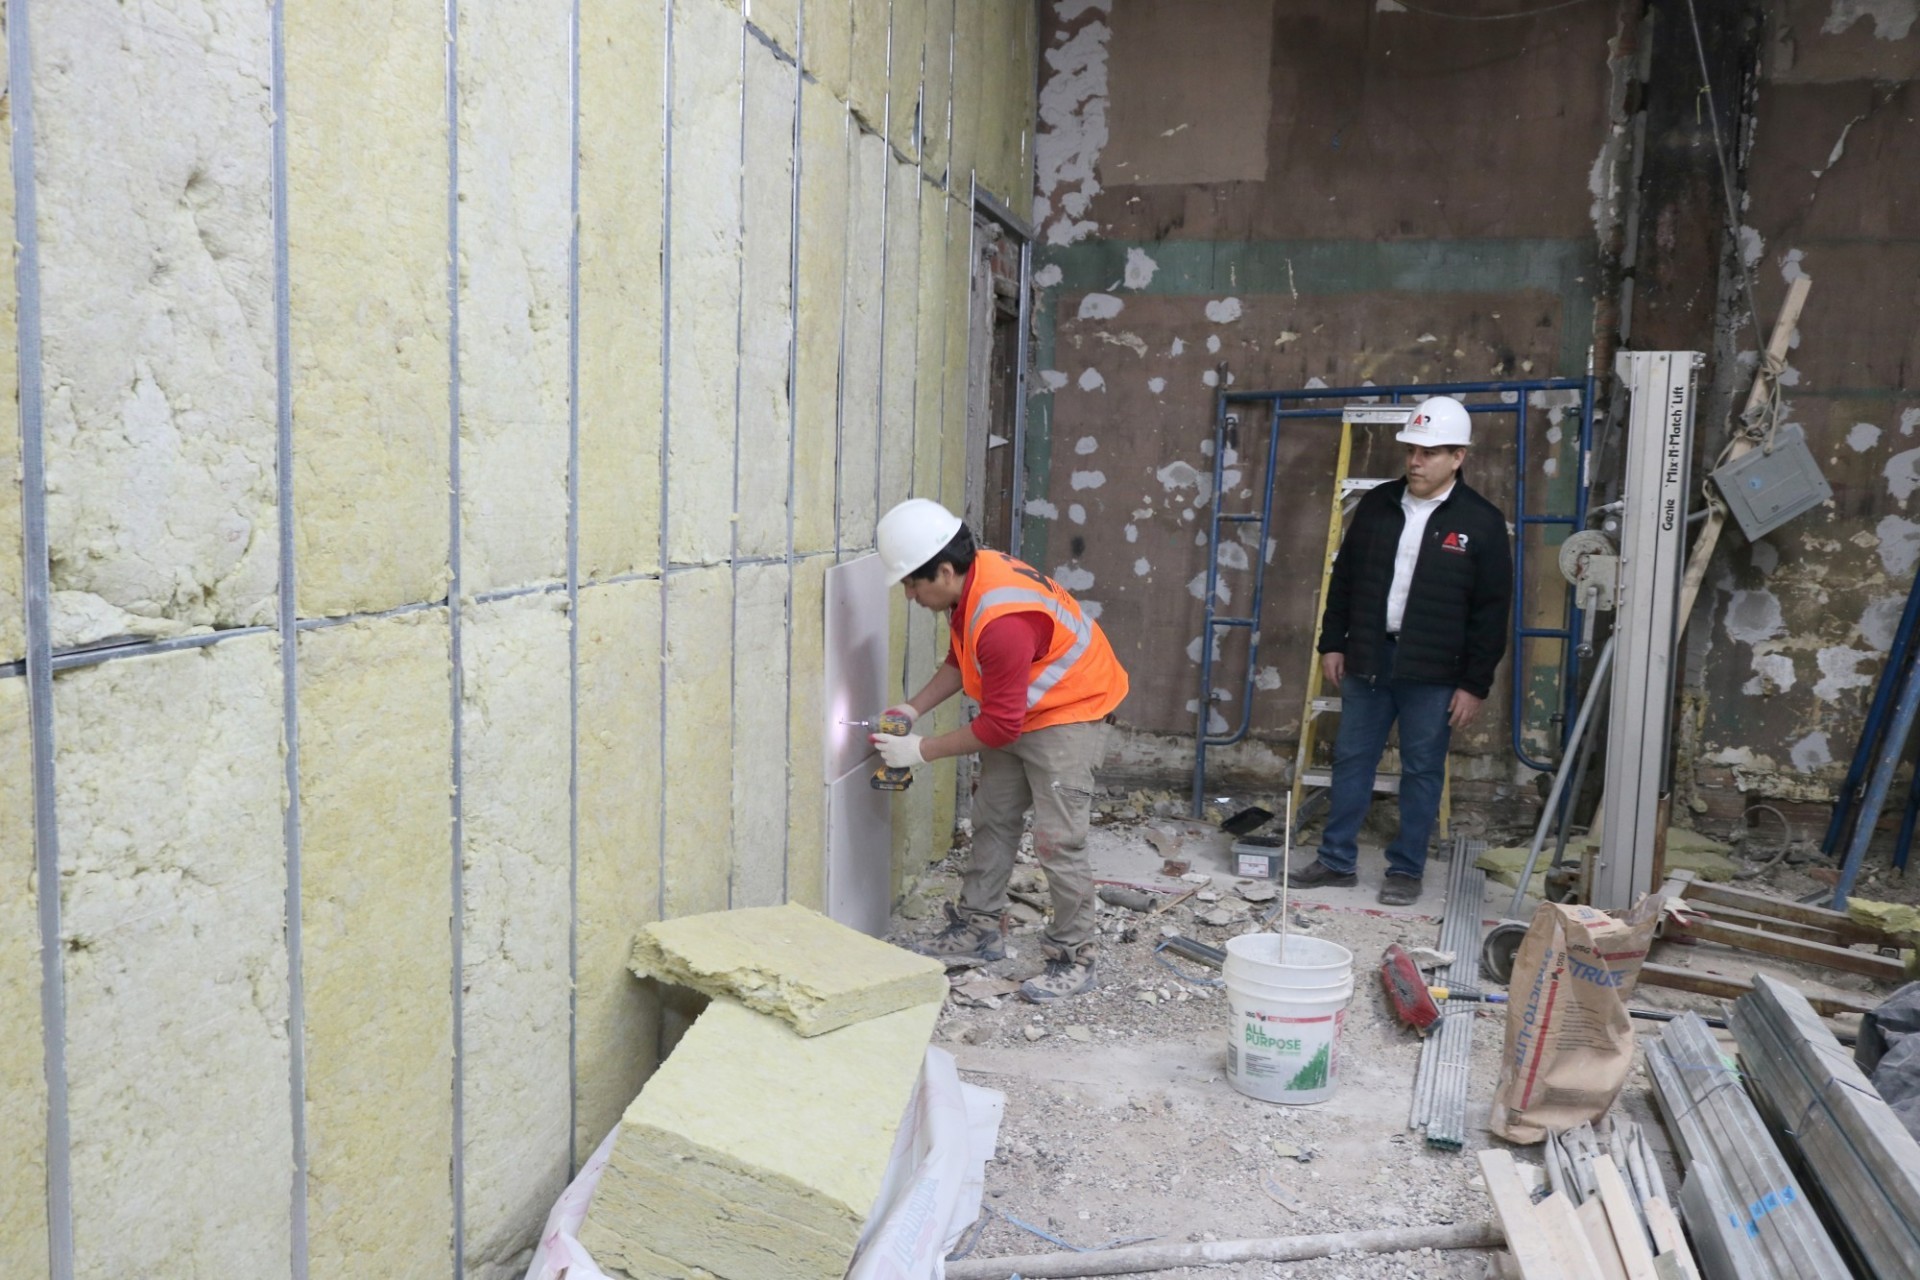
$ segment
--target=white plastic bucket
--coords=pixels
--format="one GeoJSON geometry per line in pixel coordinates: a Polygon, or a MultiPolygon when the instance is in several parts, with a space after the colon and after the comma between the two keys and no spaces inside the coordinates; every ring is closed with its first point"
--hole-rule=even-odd
{"type": "Polygon", "coordinates": [[[1295,1105],[1317,1103],[1331,1097],[1337,1086],[1338,1036],[1353,989],[1352,954],[1347,948],[1323,939],[1295,935],[1284,938],[1264,931],[1229,939],[1223,971],[1231,1019],[1227,1054],[1229,1083],[1243,1094],[1265,1101],[1295,1105]]]}

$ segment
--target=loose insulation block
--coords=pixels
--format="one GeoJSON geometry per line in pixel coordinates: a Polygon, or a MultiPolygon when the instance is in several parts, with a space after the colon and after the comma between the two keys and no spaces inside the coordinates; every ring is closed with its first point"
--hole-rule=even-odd
{"type": "Polygon", "coordinates": [[[571,206],[572,193],[571,0],[520,0],[512,5],[458,5],[459,249],[462,589],[478,593],[564,577],[568,512],[571,206]]]}
{"type": "Polygon", "coordinates": [[[732,816],[733,863],[730,901],[737,907],[767,906],[785,902],[786,788],[783,784],[791,752],[788,740],[788,567],[783,563],[737,566],[734,602],[734,633],[737,638],[732,691],[733,741],[732,816]]]}
{"type": "Polygon", "coordinates": [[[955,0],[926,0],[925,50],[922,96],[922,165],[929,178],[938,186],[946,173],[949,154],[955,0]]]}
{"type": "Polygon", "coordinates": [[[735,650],[732,571],[725,566],[670,574],[665,589],[667,648],[665,675],[665,788],[664,913],[668,918],[727,907],[732,864],[732,814],[733,742],[730,707],[735,650]]]}
{"type": "Polygon", "coordinates": [[[663,197],[665,0],[582,0],[580,53],[579,404],[578,557],[580,574],[587,580],[658,569],[663,306],[661,264],[663,197]]]}
{"type": "Polygon", "coordinates": [[[801,90],[800,214],[799,218],[795,413],[793,518],[795,551],[802,553],[832,550],[835,540],[840,411],[839,402],[843,303],[847,287],[850,115],[823,85],[808,81],[801,90]]]}
{"type": "Polygon", "coordinates": [[[949,203],[936,185],[923,182],[919,209],[917,354],[915,360],[915,392],[912,494],[938,498],[940,491],[940,470],[943,463],[944,356],[948,332],[946,320],[948,264],[947,240],[949,203]]]}
{"type": "Polygon", "coordinates": [[[871,547],[877,514],[880,455],[880,397],[886,245],[886,200],[890,157],[884,138],[859,129],[854,133],[850,176],[840,442],[840,545],[844,550],[871,547]]]}
{"type": "Polygon", "coordinates": [[[853,0],[850,75],[847,99],[855,114],[871,130],[884,136],[889,84],[888,64],[891,0],[853,0]]]}
{"type": "Polygon", "coordinates": [[[918,168],[889,157],[886,223],[886,270],[884,312],[884,343],[881,406],[881,471],[878,510],[883,513],[911,494],[918,351],[920,183],[918,168]]]}
{"type": "Polygon", "coordinates": [[[712,1274],[735,1280],[836,1280],[843,1275],[876,1197],[940,1007],[935,1001],[810,1038],[726,998],[713,1001],[627,1112],[582,1234],[582,1243],[602,1262],[625,1268],[635,1279],[712,1274]]]}
{"type": "Polygon", "coordinates": [[[594,585],[579,594],[578,695],[579,712],[576,1057],[576,1163],[599,1144],[640,1089],[656,1058],[659,1009],[647,990],[626,965],[637,928],[658,918],[661,856],[661,585],[656,579],[594,585]]]}
{"type": "Polygon", "coordinates": [[[919,158],[920,116],[927,0],[890,0],[888,137],[895,149],[909,158],[919,158]]]}
{"type": "Polygon", "coordinates": [[[801,0],[744,0],[747,19],[791,58],[797,59],[800,53],[798,41],[801,0]]]}
{"type": "Polygon", "coordinates": [[[288,228],[294,430],[296,582],[302,616],[379,610],[444,596],[447,581],[449,420],[447,150],[444,72],[447,35],[444,10],[428,6],[367,10],[349,0],[320,0],[288,7],[283,21],[288,147],[288,228]]]}
{"type": "Polygon", "coordinates": [[[787,899],[823,911],[826,906],[826,845],[827,817],[825,653],[826,574],[834,559],[824,553],[795,561],[792,585],[789,726],[790,753],[787,778],[788,823],[786,843],[787,899]]]}
{"type": "Polygon", "coordinates": [[[744,556],[785,556],[788,539],[792,404],[789,394],[793,316],[794,131],[799,81],[797,71],[758,40],[746,41],[746,112],[741,319],[737,554],[744,556]]]}
{"type": "Polygon", "coordinates": [[[708,996],[732,998],[758,1012],[778,1017],[808,1037],[946,997],[944,965],[849,929],[804,906],[791,904],[711,913],[648,925],[639,932],[630,962],[635,973],[692,988],[708,996]]]}
{"type": "Polygon", "coordinates": [[[732,548],[740,325],[742,18],[735,8],[707,1],[672,5],[673,40],[669,300],[668,550],[672,563],[711,564],[728,558],[732,548]]]}
{"type": "Polygon", "coordinates": [[[93,0],[51,7],[35,22],[32,44],[49,532],[56,648],[122,635],[162,635],[192,626],[237,626],[271,621],[277,574],[275,309],[270,181],[270,11],[252,0],[227,0],[149,11],[93,0]],[[158,120],[193,121],[192,128],[156,129],[158,120]]]}
{"type": "MultiPolygon", "coordinates": [[[[0,662],[14,662],[24,657],[24,575],[23,516],[21,501],[19,435],[18,431],[0,432],[0,662]]],[[[0,396],[18,403],[17,291],[0,291],[0,396]]],[[[7,157],[0,161],[0,225],[12,226],[15,220],[10,148],[7,157]]],[[[0,93],[7,93],[7,70],[0,67],[0,93]]],[[[0,35],[5,31],[4,18],[0,18],[0,35]]]]}
{"type": "Polygon", "coordinates": [[[816,81],[832,96],[843,103],[848,102],[852,52],[852,0],[802,0],[803,36],[802,62],[811,78],[816,81]]]}
{"type": "Polygon", "coordinates": [[[461,983],[465,1262],[469,1278],[507,1280],[525,1271],[522,1250],[533,1243],[553,1201],[567,1182],[571,1146],[569,1056],[570,922],[569,667],[565,596],[542,594],[510,598],[463,611],[461,639],[464,685],[460,730],[463,774],[459,782],[464,824],[461,983]]]}
{"type": "Polygon", "coordinates": [[[54,686],[75,1276],[115,1280],[128,1276],[289,1276],[293,1117],[290,1112],[281,669],[274,639],[255,635],[200,649],[110,663],[62,675],[54,686]]]}
{"type": "Polygon", "coordinates": [[[305,1023],[308,1245],[312,1277],[348,1280],[376,1256],[391,1275],[422,1275],[446,1264],[452,1229],[452,1002],[450,788],[452,784],[449,625],[443,609],[305,632],[298,640],[298,720],[305,1023]]]}
{"type": "Polygon", "coordinates": [[[0,679],[0,758],[14,763],[0,771],[0,1026],[8,1030],[0,1042],[0,1170],[0,1274],[25,1277],[48,1274],[45,1160],[46,1104],[41,989],[41,955],[37,908],[29,727],[25,680],[0,679]]]}

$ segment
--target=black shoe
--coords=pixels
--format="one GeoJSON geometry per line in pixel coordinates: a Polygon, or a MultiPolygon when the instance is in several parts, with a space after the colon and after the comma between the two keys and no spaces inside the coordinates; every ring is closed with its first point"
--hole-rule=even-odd
{"type": "Polygon", "coordinates": [[[1418,901],[1422,892],[1422,879],[1390,874],[1385,878],[1378,896],[1379,904],[1391,906],[1411,906],[1418,901]]]}
{"type": "Polygon", "coordinates": [[[1317,859],[1298,871],[1289,870],[1287,874],[1288,883],[1296,888],[1349,887],[1357,885],[1357,872],[1338,872],[1317,859]]]}

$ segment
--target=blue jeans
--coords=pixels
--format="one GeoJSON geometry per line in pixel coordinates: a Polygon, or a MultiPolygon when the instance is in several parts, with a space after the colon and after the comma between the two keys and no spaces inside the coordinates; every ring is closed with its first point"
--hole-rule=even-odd
{"type": "Polygon", "coordinates": [[[1399,796],[1399,832],[1385,850],[1389,875],[1417,878],[1423,874],[1429,842],[1438,813],[1451,730],[1448,722],[1454,685],[1347,676],[1341,681],[1341,718],[1336,740],[1330,794],[1330,810],[1317,856],[1334,872],[1353,873],[1357,860],[1357,833],[1372,801],[1374,776],[1392,726],[1398,720],[1402,766],[1399,796]]]}

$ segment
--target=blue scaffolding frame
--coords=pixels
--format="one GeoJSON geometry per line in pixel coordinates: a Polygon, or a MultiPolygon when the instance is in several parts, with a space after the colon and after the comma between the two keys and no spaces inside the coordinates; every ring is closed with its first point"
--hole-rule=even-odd
{"type": "Polygon", "coordinates": [[[1560,744],[1570,730],[1569,704],[1579,678],[1580,658],[1576,648],[1582,614],[1572,591],[1567,592],[1564,627],[1524,626],[1528,527],[1561,526],[1572,532],[1585,528],[1589,496],[1595,378],[1583,378],[1319,388],[1279,391],[1219,392],[1213,434],[1213,481],[1206,568],[1192,799],[1193,817],[1203,813],[1207,751],[1243,741],[1250,730],[1264,596],[1265,549],[1269,541],[1281,429],[1286,422],[1341,421],[1344,407],[1353,402],[1396,405],[1434,395],[1500,395],[1499,402],[1466,404],[1470,414],[1513,414],[1515,446],[1515,599],[1511,614],[1511,744],[1517,759],[1535,771],[1551,771],[1556,763],[1532,759],[1524,745],[1524,649],[1530,640],[1552,639],[1562,641],[1560,744]],[[1530,514],[1527,502],[1527,437],[1529,396],[1536,392],[1570,392],[1579,394],[1579,435],[1574,510],[1568,514],[1530,514]],[[1224,512],[1222,491],[1230,405],[1267,405],[1270,410],[1260,512],[1224,512]],[[1246,628],[1249,644],[1238,727],[1220,735],[1209,733],[1217,628],[1246,628]],[[1224,525],[1257,523],[1260,533],[1251,562],[1254,580],[1248,616],[1221,617],[1216,613],[1221,531],[1224,525]]]}

